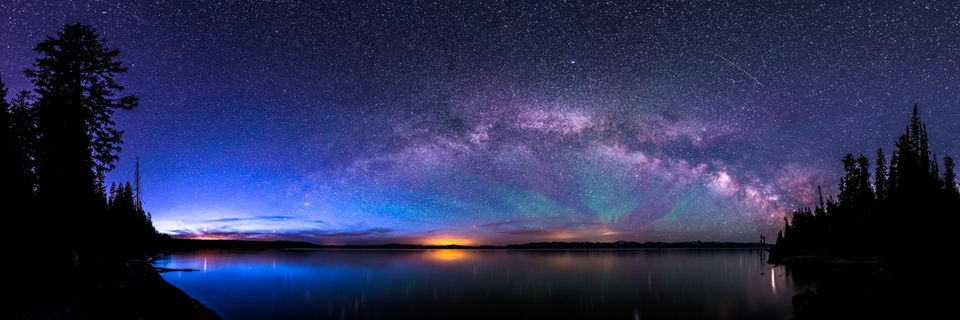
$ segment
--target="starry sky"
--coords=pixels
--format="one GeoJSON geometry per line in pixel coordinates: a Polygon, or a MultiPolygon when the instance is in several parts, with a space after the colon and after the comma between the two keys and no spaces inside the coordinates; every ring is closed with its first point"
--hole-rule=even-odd
{"type": "Polygon", "coordinates": [[[31,88],[22,72],[36,57],[32,46],[66,24],[79,22],[96,27],[131,69],[118,80],[142,100],[139,108],[114,115],[126,138],[119,163],[107,181],[132,181],[135,157],[140,157],[144,200],[159,231],[186,237],[303,240],[327,244],[419,243],[498,244],[538,241],[758,241],[761,234],[772,240],[785,215],[794,207],[814,204],[817,184],[835,194],[844,153],[863,153],[872,158],[879,146],[891,153],[894,139],[903,131],[914,103],[918,103],[936,154],[960,155],[960,6],[957,2],[765,1],[758,5],[737,2],[537,1],[134,1],[112,0],[40,1],[0,0],[0,74],[12,92],[31,88]]]}

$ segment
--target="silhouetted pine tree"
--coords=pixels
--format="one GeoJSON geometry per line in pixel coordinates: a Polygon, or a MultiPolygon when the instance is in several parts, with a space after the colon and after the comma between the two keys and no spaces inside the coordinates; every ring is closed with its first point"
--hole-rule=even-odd
{"type": "MultiPolygon", "coordinates": [[[[76,24],[66,26],[53,37],[49,37],[33,48],[40,56],[26,74],[35,86],[39,137],[36,156],[38,181],[37,194],[46,217],[57,224],[47,226],[62,237],[51,240],[70,244],[75,249],[92,245],[99,241],[90,241],[90,236],[78,237],[79,234],[103,234],[102,224],[105,199],[102,181],[105,172],[113,168],[122,133],[114,127],[111,117],[115,109],[131,109],[137,105],[137,98],[132,96],[115,97],[124,88],[115,82],[114,76],[127,70],[116,58],[119,51],[106,48],[105,42],[92,27],[76,24]]],[[[72,259],[76,262],[77,254],[74,250],[72,259]]]]}
{"type": "MultiPolygon", "coordinates": [[[[16,184],[13,179],[16,174],[16,160],[14,141],[14,136],[10,130],[11,126],[10,104],[6,100],[6,95],[8,91],[1,77],[0,78],[0,158],[0,166],[2,166],[0,173],[0,183],[2,183],[0,191],[0,199],[1,205],[7,206],[10,202],[16,200],[12,193],[16,192],[16,184]]],[[[13,212],[13,214],[19,214],[19,212],[13,212]]]]}
{"type": "Polygon", "coordinates": [[[886,191],[887,195],[887,198],[890,198],[894,190],[898,189],[897,181],[897,177],[899,177],[899,164],[898,166],[899,158],[899,152],[895,149],[891,156],[890,165],[887,182],[887,187],[886,191]]]}
{"type": "Polygon", "coordinates": [[[954,169],[955,164],[953,159],[948,155],[944,157],[944,169],[943,188],[945,193],[945,197],[956,207],[960,201],[960,193],[958,189],[954,169]]]}
{"type": "Polygon", "coordinates": [[[876,199],[881,201],[887,198],[888,181],[887,180],[887,163],[885,155],[882,148],[878,148],[877,153],[876,165],[875,174],[874,178],[876,191],[876,199]]]}
{"type": "MultiPolygon", "coordinates": [[[[0,202],[0,206],[3,206],[7,223],[11,226],[4,234],[12,241],[19,241],[28,234],[28,226],[30,222],[26,217],[34,203],[34,192],[35,178],[33,172],[33,150],[36,138],[35,121],[33,110],[30,104],[30,95],[22,92],[9,104],[6,100],[7,89],[0,78],[0,158],[0,202]]],[[[22,249],[17,246],[16,250],[22,249]]]]}
{"type": "Polygon", "coordinates": [[[10,116],[11,124],[10,131],[14,137],[15,148],[14,152],[18,153],[22,162],[20,170],[29,187],[31,196],[37,184],[35,170],[36,150],[38,137],[39,133],[37,129],[37,111],[34,105],[35,98],[33,94],[28,91],[21,91],[11,102],[10,116]]]}
{"type": "MultiPolygon", "coordinates": [[[[0,78],[0,158],[0,166],[2,166],[0,173],[0,183],[2,183],[2,190],[0,190],[0,201],[2,206],[9,206],[12,201],[16,201],[15,194],[19,189],[15,180],[17,175],[16,169],[18,160],[15,150],[15,138],[11,130],[12,124],[10,112],[11,108],[10,104],[6,101],[7,90],[1,76],[0,78]]],[[[15,211],[10,214],[20,214],[15,211]]]]}

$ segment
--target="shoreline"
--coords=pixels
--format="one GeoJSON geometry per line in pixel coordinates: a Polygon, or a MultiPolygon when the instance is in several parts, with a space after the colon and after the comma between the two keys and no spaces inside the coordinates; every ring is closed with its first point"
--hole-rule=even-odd
{"type": "Polygon", "coordinates": [[[33,270],[23,269],[19,278],[14,280],[11,291],[16,293],[14,308],[11,313],[13,319],[208,319],[222,319],[218,314],[180,289],[163,279],[157,270],[150,262],[143,260],[112,260],[108,261],[98,261],[96,265],[81,271],[50,270],[48,266],[34,266],[33,270]]]}
{"type": "Polygon", "coordinates": [[[149,262],[139,262],[144,264],[137,267],[130,267],[130,272],[143,274],[146,282],[146,291],[152,291],[151,288],[156,290],[153,298],[159,298],[175,305],[175,308],[164,308],[171,306],[153,303],[149,303],[147,309],[152,312],[159,311],[167,311],[169,312],[152,313],[147,318],[166,319],[223,319],[217,313],[202,303],[179,288],[169,283],[160,275],[160,271],[149,262]]]}
{"type": "Polygon", "coordinates": [[[896,285],[895,275],[890,272],[888,262],[872,257],[849,258],[809,255],[798,255],[778,258],[767,263],[786,267],[788,273],[798,281],[814,283],[814,289],[795,294],[792,300],[793,310],[793,319],[812,319],[883,318],[892,315],[901,315],[904,311],[904,301],[896,285]]]}

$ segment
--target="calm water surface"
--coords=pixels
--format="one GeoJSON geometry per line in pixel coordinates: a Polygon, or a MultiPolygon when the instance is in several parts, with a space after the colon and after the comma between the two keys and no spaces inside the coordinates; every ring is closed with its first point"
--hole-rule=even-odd
{"type": "Polygon", "coordinates": [[[317,250],[222,251],[202,251],[162,256],[154,265],[158,267],[199,270],[163,273],[164,278],[228,319],[292,318],[297,319],[443,319],[488,318],[492,319],[533,318],[635,319],[654,318],[783,319],[790,317],[792,296],[806,287],[791,280],[783,268],[767,265],[759,252],[743,249],[591,250],[341,250],[321,249],[317,250]]]}

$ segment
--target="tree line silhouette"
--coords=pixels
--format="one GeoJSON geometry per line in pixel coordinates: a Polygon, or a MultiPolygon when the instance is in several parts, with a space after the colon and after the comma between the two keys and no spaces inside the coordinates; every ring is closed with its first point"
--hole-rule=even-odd
{"type": "Polygon", "coordinates": [[[837,198],[830,196],[825,200],[819,186],[819,203],[813,209],[801,208],[794,211],[791,220],[784,216],[784,229],[778,233],[776,244],[771,250],[771,260],[775,261],[794,256],[807,255],[845,257],[876,257],[891,261],[904,260],[919,253],[944,248],[950,240],[949,232],[960,211],[960,196],[958,192],[953,160],[950,156],[944,155],[942,171],[936,155],[930,152],[926,126],[920,118],[916,104],[910,122],[896,143],[888,164],[883,148],[877,150],[872,179],[869,159],[863,155],[848,154],[841,160],[846,174],[841,178],[837,198]]]}
{"type": "Polygon", "coordinates": [[[120,51],[106,47],[106,41],[90,25],[71,24],[41,42],[33,49],[38,55],[32,66],[24,71],[33,85],[33,90],[20,92],[8,102],[6,88],[0,78],[0,148],[2,148],[0,194],[9,223],[6,233],[8,243],[16,243],[15,249],[61,265],[78,266],[85,257],[123,253],[144,248],[152,241],[162,238],[156,231],[129,182],[105,188],[104,180],[106,172],[114,169],[124,133],[116,128],[112,116],[116,110],[130,110],[138,105],[138,97],[118,95],[125,88],[115,81],[115,76],[128,70],[117,58],[120,51]]]}

